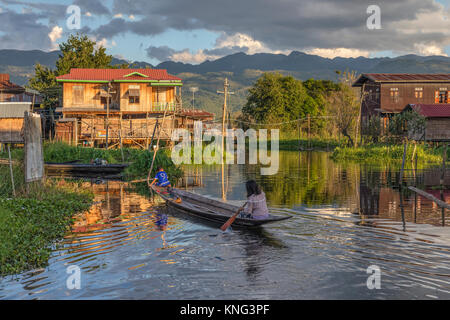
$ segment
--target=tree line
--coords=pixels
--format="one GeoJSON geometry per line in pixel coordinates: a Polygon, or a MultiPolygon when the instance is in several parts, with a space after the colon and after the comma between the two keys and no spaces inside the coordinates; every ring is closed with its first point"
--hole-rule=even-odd
{"type": "Polygon", "coordinates": [[[291,76],[278,73],[264,73],[249,90],[247,101],[238,120],[250,124],[281,128],[285,137],[292,138],[298,136],[298,129],[305,130],[307,117],[309,117],[308,129],[313,136],[321,138],[329,138],[334,139],[338,136],[341,143],[355,147],[359,144],[376,143],[382,140],[397,140],[402,139],[409,134],[419,132],[424,129],[425,119],[414,111],[405,112],[391,117],[387,128],[382,128],[382,120],[380,116],[371,117],[367,122],[361,124],[361,103],[362,97],[359,88],[351,87],[357,78],[356,72],[344,72],[336,71],[339,81],[309,79],[305,81],[299,80],[291,76]]]}

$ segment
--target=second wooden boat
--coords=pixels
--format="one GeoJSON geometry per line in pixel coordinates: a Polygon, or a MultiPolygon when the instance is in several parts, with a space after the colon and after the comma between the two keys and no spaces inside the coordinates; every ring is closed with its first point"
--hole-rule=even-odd
{"type": "Polygon", "coordinates": [[[109,164],[101,165],[89,164],[67,163],[45,163],[45,168],[47,173],[54,174],[64,174],[91,175],[105,175],[120,174],[125,168],[129,166],[128,164],[109,164]]]}

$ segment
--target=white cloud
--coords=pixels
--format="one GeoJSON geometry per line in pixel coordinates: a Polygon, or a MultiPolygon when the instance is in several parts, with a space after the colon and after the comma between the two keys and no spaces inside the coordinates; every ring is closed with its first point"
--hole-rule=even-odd
{"type": "Polygon", "coordinates": [[[48,35],[49,39],[50,38],[52,45],[51,49],[54,50],[58,49],[58,44],[55,42],[62,37],[63,30],[62,28],[58,26],[54,26],[50,33],[48,35]]]}
{"type": "Polygon", "coordinates": [[[305,53],[316,55],[326,58],[332,59],[336,57],[351,58],[356,58],[361,56],[365,57],[369,57],[369,51],[365,50],[354,49],[346,48],[332,48],[328,49],[324,48],[315,48],[313,49],[305,50],[305,53]]]}
{"type": "Polygon", "coordinates": [[[448,56],[445,52],[445,47],[450,45],[450,21],[447,19],[450,14],[450,10],[439,4],[440,9],[435,11],[423,11],[416,14],[415,19],[402,20],[392,23],[390,27],[406,37],[414,37],[414,35],[439,35],[439,40],[433,36],[426,37],[423,39],[418,39],[412,43],[412,48],[408,50],[397,50],[397,53],[401,54],[408,53],[413,53],[427,56],[430,55],[441,55],[448,56]]]}
{"type": "Polygon", "coordinates": [[[96,42],[96,44],[95,48],[97,49],[101,47],[108,48],[110,48],[116,46],[117,44],[115,40],[112,40],[111,42],[106,38],[104,38],[100,39],[100,40],[95,37],[91,36],[90,39],[95,42],[96,42]]]}
{"type": "Polygon", "coordinates": [[[247,54],[264,53],[262,52],[269,53],[283,53],[287,54],[292,50],[272,50],[260,41],[254,39],[250,36],[246,34],[240,33],[236,33],[232,35],[227,35],[224,33],[216,40],[215,49],[228,48],[241,48],[245,50],[247,54]]]}
{"type": "Polygon", "coordinates": [[[415,52],[421,55],[428,56],[434,55],[443,56],[448,56],[445,52],[443,47],[442,46],[432,45],[434,44],[430,44],[416,43],[418,44],[414,44],[415,52]]]}
{"type": "Polygon", "coordinates": [[[220,58],[220,56],[211,55],[205,54],[204,50],[199,49],[196,53],[192,53],[187,49],[185,49],[185,50],[173,53],[169,58],[173,61],[177,62],[190,63],[196,64],[201,63],[207,60],[214,60],[220,58]]]}
{"type": "Polygon", "coordinates": [[[211,49],[202,49],[192,52],[188,49],[177,51],[174,50],[167,58],[173,61],[178,62],[198,64],[208,60],[214,60],[229,54],[240,52],[243,52],[248,54],[265,53],[271,53],[280,54],[278,53],[288,54],[292,51],[288,50],[273,50],[269,48],[261,42],[254,39],[250,36],[242,33],[236,33],[232,35],[227,35],[223,32],[216,40],[214,47],[211,49]]]}

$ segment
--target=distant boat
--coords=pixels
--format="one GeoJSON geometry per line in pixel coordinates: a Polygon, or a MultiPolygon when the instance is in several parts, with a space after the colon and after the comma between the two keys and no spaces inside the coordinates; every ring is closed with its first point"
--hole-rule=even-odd
{"type": "Polygon", "coordinates": [[[45,167],[47,174],[54,175],[65,174],[81,176],[86,175],[86,176],[99,175],[117,175],[123,172],[124,169],[130,165],[128,164],[104,164],[100,165],[94,164],[80,164],[75,161],[60,163],[45,163],[45,167]]]}

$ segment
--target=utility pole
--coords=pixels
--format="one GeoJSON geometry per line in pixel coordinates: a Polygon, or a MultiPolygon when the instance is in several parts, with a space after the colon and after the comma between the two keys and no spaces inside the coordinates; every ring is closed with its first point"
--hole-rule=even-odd
{"type": "Polygon", "coordinates": [[[198,92],[199,88],[197,87],[192,87],[189,89],[192,93],[192,109],[195,109],[195,93],[198,92]]]}
{"type": "Polygon", "coordinates": [[[106,98],[107,102],[107,106],[106,125],[106,149],[108,149],[109,145],[109,118],[110,102],[110,98],[112,93],[116,93],[112,91],[111,90],[112,86],[110,81],[109,83],[108,81],[107,90],[107,96],[106,98]]]}
{"type": "Polygon", "coordinates": [[[224,94],[223,116],[222,123],[222,157],[224,153],[224,146],[225,128],[226,119],[227,111],[227,101],[228,95],[230,95],[234,94],[234,92],[230,92],[228,91],[229,87],[229,83],[227,78],[225,78],[224,85],[224,91],[217,91],[218,94],[224,94]]]}
{"type": "Polygon", "coordinates": [[[111,86],[110,82],[108,82],[107,89],[107,98],[106,96],[107,104],[107,108],[106,125],[106,149],[108,149],[109,145],[109,117],[110,99],[109,101],[110,93],[110,86],[111,86]]]}

